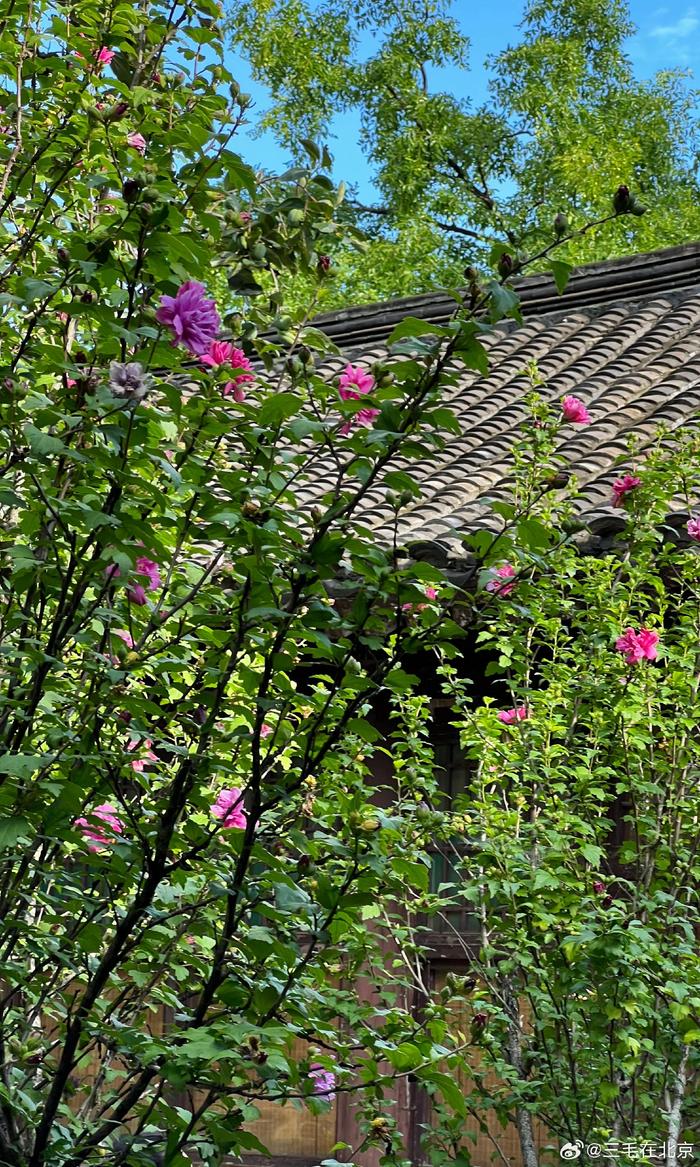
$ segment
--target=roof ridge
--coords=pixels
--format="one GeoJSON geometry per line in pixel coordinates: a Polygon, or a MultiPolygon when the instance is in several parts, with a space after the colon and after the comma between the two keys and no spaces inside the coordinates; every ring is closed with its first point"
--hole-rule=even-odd
{"type": "MultiPolygon", "coordinates": [[[[607,260],[581,266],[575,269],[564,292],[558,293],[552,276],[547,272],[536,273],[513,283],[520,296],[523,316],[530,317],[623,300],[644,299],[665,292],[700,285],[700,241],[646,253],[607,260]]],[[[396,324],[408,315],[414,315],[434,323],[440,323],[450,318],[456,307],[454,298],[445,292],[437,290],[418,295],[394,298],[388,301],[345,308],[316,316],[313,322],[342,347],[367,347],[374,341],[384,340],[396,324]]]]}

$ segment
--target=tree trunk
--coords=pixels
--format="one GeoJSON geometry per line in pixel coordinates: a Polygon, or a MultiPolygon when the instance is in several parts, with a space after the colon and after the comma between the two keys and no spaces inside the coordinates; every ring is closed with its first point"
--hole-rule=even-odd
{"type": "MultiPolygon", "coordinates": [[[[522,1055],[520,1013],[518,997],[510,978],[503,978],[503,996],[508,1016],[507,1057],[522,1082],[527,1080],[522,1055]]],[[[519,1103],[516,1107],[516,1122],[522,1155],[523,1167],[538,1167],[538,1155],[533,1130],[531,1113],[519,1103]]]]}
{"type": "Polygon", "coordinates": [[[668,1120],[668,1132],[666,1158],[666,1167],[677,1167],[677,1153],[682,1117],[682,1108],[687,1080],[687,1064],[689,1053],[689,1047],[684,1045],[681,1060],[675,1076],[675,1081],[672,1094],[667,1102],[668,1120]]]}

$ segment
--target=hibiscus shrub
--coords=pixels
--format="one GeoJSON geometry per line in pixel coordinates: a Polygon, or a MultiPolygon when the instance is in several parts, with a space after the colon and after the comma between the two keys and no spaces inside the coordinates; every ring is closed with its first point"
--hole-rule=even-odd
{"type": "MultiPolygon", "coordinates": [[[[516,1124],[523,1162],[529,1167],[567,1143],[574,1158],[579,1141],[613,1162],[663,1154],[667,1164],[689,1156],[700,1125],[700,954],[700,861],[698,854],[700,747],[700,596],[698,434],[663,434],[642,457],[631,447],[609,494],[621,520],[616,535],[594,538],[575,517],[576,488],[551,491],[559,467],[552,455],[562,426],[595,422],[595,402],[585,417],[565,399],[560,412],[533,398],[533,422],[519,444],[513,501],[494,503],[493,566],[484,572],[472,617],[479,644],[488,652],[494,693],[478,706],[448,661],[443,670],[470,771],[443,839],[454,873],[443,907],[471,912],[477,937],[471,955],[471,992],[461,1006],[461,1024],[471,1020],[472,1053],[461,1071],[475,1118],[507,1117],[516,1124]]],[[[453,1117],[437,1115],[428,1138],[435,1148],[459,1148],[464,1135],[453,1117]]]]}
{"type": "MultiPolygon", "coordinates": [[[[335,218],[342,196],[324,172],[328,159],[310,147],[311,165],[274,180],[255,173],[232,148],[248,102],[223,65],[216,4],[206,0],[181,5],[77,2],[8,6],[0,16],[1,177],[0,502],[3,517],[0,694],[0,1161],[13,1167],[76,1167],[85,1163],[219,1162],[230,1152],[265,1151],[250,1128],[259,1099],[326,1110],[336,1090],[358,1093],[369,1139],[387,1140],[372,1125],[391,1079],[412,1072],[438,1080],[452,1044],[443,1026],[418,1023],[408,1008],[410,977],[399,975],[384,941],[406,896],[425,888],[428,870],[414,791],[431,789],[426,711],[401,663],[406,647],[457,635],[437,604],[436,570],[403,566],[363,528],[362,514],[369,491],[412,493],[411,477],[391,470],[398,450],[416,457],[438,444],[436,403],[441,370],[463,327],[444,330],[433,359],[407,363],[401,384],[385,369],[316,370],[313,352],[334,348],[307,321],[314,308],[285,315],[282,285],[289,272],[327,279],[329,246],[348,231],[335,218]],[[376,809],[369,765],[380,735],[369,714],[379,695],[387,708],[386,740],[401,773],[390,812],[376,809]],[[370,969],[381,1003],[358,1001],[353,979],[370,969]]],[[[408,933],[401,941],[407,958],[419,948],[408,933]]]]}
{"type": "MultiPolygon", "coordinates": [[[[416,496],[409,460],[431,456],[456,420],[440,400],[452,357],[483,370],[479,328],[464,310],[442,328],[409,319],[393,335],[401,361],[393,367],[345,365],[309,320],[315,307],[285,311],[285,282],[300,271],[310,281],[330,278],[333,241],[347,237],[326,156],[309,146],[310,165],[274,179],[254,172],[232,148],[249,102],[225,68],[213,0],[179,4],[38,0],[6,6],[0,15],[0,311],[0,503],[5,531],[0,558],[0,1162],[11,1167],[79,1167],[83,1164],[222,1163],[227,1155],[265,1151],[252,1129],[261,1100],[325,1110],[338,1091],[355,1095],[359,1134],[346,1158],[375,1145],[389,1163],[405,1158],[401,1132],[388,1106],[394,1079],[412,1075],[447,1123],[464,1124],[468,1104],[450,1076],[468,1043],[450,1027],[446,999],[415,1015],[410,996],[424,987],[416,916],[442,910],[445,896],[428,892],[429,847],[454,821],[435,801],[427,699],[405,664],[415,653],[440,649],[448,692],[461,629],[450,617],[451,587],[434,567],[403,560],[362,524],[369,503],[385,500],[395,516],[416,496]],[[371,760],[382,751],[393,758],[391,790],[372,785],[371,760]],[[354,981],[364,974],[376,991],[358,996],[354,981]]],[[[494,612],[510,611],[534,591],[528,562],[488,539],[477,557],[492,570],[482,594],[494,612]]],[[[490,729],[527,742],[541,701],[517,671],[517,705],[490,729]]],[[[630,659],[653,655],[641,603],[629,597],[615,629],[630,659]]],[[[472,308],[517,316],[517,298],[500,278],[472,296],[472,308]]],[[[586,406],[566,399],[566,424],[586,423],[586,406]]],[[[618,491],[624,503],[638,481],[627,478],[618,491]]],[[[436,1144],[434,1160],[456,1157],[436,1144]]],[[[489,636],[506,634],[499,615],[489,636]]]]}

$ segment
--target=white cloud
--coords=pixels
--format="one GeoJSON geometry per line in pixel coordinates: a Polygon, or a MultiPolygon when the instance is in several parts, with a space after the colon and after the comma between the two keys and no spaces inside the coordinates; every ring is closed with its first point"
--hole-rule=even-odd
{"type": "Polygon", "coordinates": [[[678,42],[691,35],[700,25],[700,19],[696,14],[696,10],[692,7],[679,19],[674,24],[657,25],[650,30],[649,35],[658,39],[670,42],[678,42]]]}

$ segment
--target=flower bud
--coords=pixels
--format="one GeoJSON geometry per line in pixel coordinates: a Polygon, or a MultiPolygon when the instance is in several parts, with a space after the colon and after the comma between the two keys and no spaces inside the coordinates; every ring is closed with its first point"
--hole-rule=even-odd
{"type": "Polygon", "coordinates": [[[70,263],[70,255],[68,251],[65,247],[61,246],[57,250],[57,258],[60,265],[65,268],[69,267],[70,263]]]}
{"type": "Polygon", "coordinates": [[[498,264],[498,271],[502,279],[508,279],[514,273],[516,266],[514,259],[509,253],[504,253],[499,257],[498,264]]]}
{"type": "Polygon", "coordinates": [[[127,178],[123,184],[122,189],[122,196],[125,202],[132,205],[138,198],[143,185],[139,180],[132,178],[127,178]]]}
{"type": "Polygon", "coordinates": [[[286,371],[292,376],[298,376],[304,372],[304,366],[298,355],[293,355],[288,358],[285,364],[286,371]]]}
{"type": "Polygon", "coordinates": [[[622,184],[617,189],[613,197],[613,207],[616,214],[625,214],[630,213],[632,201],[628,186],[622,184]]]}
{"type": "Polygon", "coordinates": [[[320,256],[317,262],[317,271],[319,275],[322,275],[328,273],[331,267],[331,260],[329,256],[324,254],[320,256]]]}
{"type": "Polygon", "coordinates": [[[297,350],[297,354],[301,362],[306,366],[313,364],[313,356],[310,349],[305,345],[301,345],[297,350]]]}
{"type": "Polygon", "coordinates": [[[120,120],[126,115],[129,110],[129,104],[125,100],[115,103],[105,116],[105,122],[113,123],[120,120]]]}
{"type": "Polygon", "coordinates": [[[559,212],[555,217],[553,225],[556,238],[558,239],[569,232],[570,228],[569,222],[567,217],[563,212],[559,212]]]}

